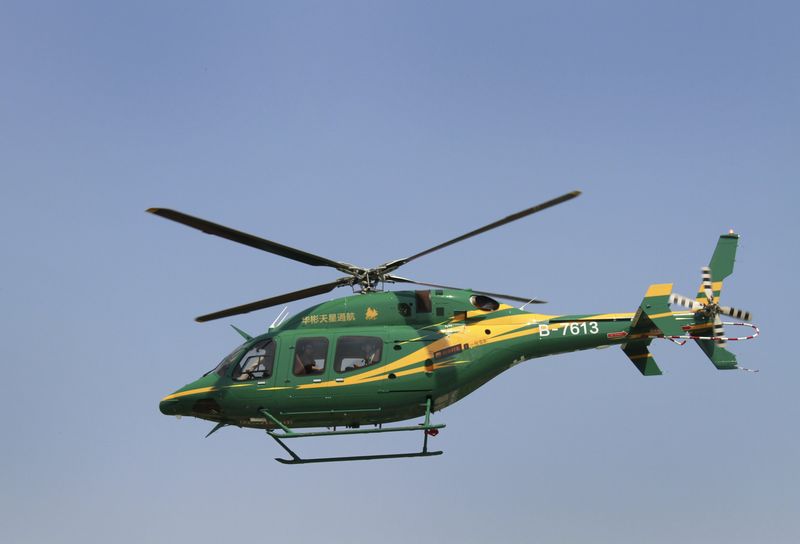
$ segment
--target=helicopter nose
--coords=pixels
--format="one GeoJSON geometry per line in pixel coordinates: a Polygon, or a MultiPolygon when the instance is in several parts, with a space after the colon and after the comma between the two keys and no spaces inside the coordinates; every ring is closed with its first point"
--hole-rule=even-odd
{"type": "Polygon", "coordinates": [[[171,399],[167,398],[160,401],[159,408],[162,414],[167,415],[180,415],[181,412],[180,407],[181,402],[180,399],[171,399]]]}
{"type": "Polygon", "coordinates": [[[162,414],[167,415],[183,415],[190,416],[197,412],[202,412],[205,406],[201,404],[198,410],[198,404],[203,402],[202,393],[210,393],[216,390],[213,379],[217,376],[210,377],[212,378],[205,377],[190,383],[179,389],[173,393],[166,396],[160,401],[159,408],[162,414]]]}

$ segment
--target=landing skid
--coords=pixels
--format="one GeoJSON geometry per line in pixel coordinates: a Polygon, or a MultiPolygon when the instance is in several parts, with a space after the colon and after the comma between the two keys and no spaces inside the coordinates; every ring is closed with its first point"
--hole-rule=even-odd
{"type": "Polygon", "coordinates": [[[274,458],[279,462],[285,464],[302,464],[389,459],[436,456],[441,455],[443,451],[428,451],[428,437],[438,435],[438,429],[444,428],[446,424],[430,424],[431,402],[429,397],[426,402],[425,422],[421,425],[370,429],[348,429],[340,431],[328,431],[297,433],[286,426],[265,409],[260,410],[264,415],[282,429],[283,432],[268,430],[267,434],[272,438],[290,455],[292,459],[274,458]],[[284,439],[293,438],[380,433],[406,431],[422,431],[424,436],[422,450],[418,452],[351,456],[315,458],[302,458],[298,455],[283,442],[284,439]]]}
{"type": "Polygon", "coordinates": [[[419,452],[352,456],[317,458],[301,458],[278,438],[271,434],[272,438],[292,456],[292,459],[275,458],[275,460],[283,464],[303,464],[354,461],[358,461],[420,457],[424,457],[441,455],[444,451],[427,451],[425,444],[423,451],[419,452]]]}

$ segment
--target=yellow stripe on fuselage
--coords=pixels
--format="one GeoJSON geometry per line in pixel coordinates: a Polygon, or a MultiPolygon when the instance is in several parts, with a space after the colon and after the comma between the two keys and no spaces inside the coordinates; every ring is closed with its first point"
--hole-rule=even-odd
{"type": "MultiPolygon", "coordinates": [[[[470,311],[467,321],[451,321],[449,325],[435,331],[446,335],[391,363],[344,378],[339,381],[331,380],[315,383],[300,384],[295,386],[262,387],[257,390],[268,391],[291,389],[309,389],[339,387],[368,383],[385,379],[388,374],[393,373],[399,377],[467,363],[467,360],[445,361],[429,365],[413,366],[433,358],[433,354],[440,350],[453,345],[466,344],[476,347],[539,334],[538,323],[547,323],[550,333],[568,326],[570,322],[550,323],[552,319],[559,317],[554,315],[523,313],[492,317],[484,311],[470,311]],[[486,316],[478,323],[467,325],[469,317],[486,316]],[[503,327],[494,334],[487,335],[485,331],[494,327],[503,327]],[[534,326],[511,333],[505,332],[509,329],[534,326]]],[[[631,319],[634,313],[609,313],[583,317],[574,321],[610,320],[615,319],[631,319]]],[[[212,391],[217,388],[207,387],[180,392],[167,396],[164,400],[212,391]]],[[[233,384],[227,387],[243,387],[252,384],[233,384]]],[[[498,312],[511,307],[503,304],[498,312]]]]}
{"type": "MultiPolygon", "coordinates": [[[[311,389],[327,387],[339,387],[349,385],[368,383],[384,379],[388,373],[395,373],[398,377],[426,371],[426,367],[407,368],[433,358],[434,353],[451,345],[466,344],[473,346],[479,339],[481,346],[539,333],[538,328],[521,330],[515,333],[499,335],[491,335],[487,338],[485,332],[487,328],[498,326],[507,327],[515,327],[535,324],[539,320],[532,317],[541,317],[547,320],[557,316],[547,316],[535,314],[515,314],[484,319],[478,324],[466,326],[415,351],[390,364],[373,369],[345,379],[341,382],[329,381],[299,385],[297,389],[311,389]]],[[[549,330],[553,331],[564,327],[569,323],[549,324],[549,330]]]]}
{"type": "Polygon", "coordinates": [[[634,317],[635,313],[607,313],[605,314],[601,314],[591,315],[575,320],[576,322],[593,321],[600,321],[623,320],[629,320],[634,317]]]}
{"type": "Polygon", "coordinates": [[[208,392],[216,390],[216,387],[204,387],[202,388],[192,389],[190,390],[177,392],[167,396],[162,399],[162,401],[170,400],[182,397],[208,392]]]}

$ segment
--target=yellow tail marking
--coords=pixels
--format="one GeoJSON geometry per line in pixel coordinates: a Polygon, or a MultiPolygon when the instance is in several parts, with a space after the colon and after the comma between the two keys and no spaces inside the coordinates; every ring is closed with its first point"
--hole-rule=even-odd
{"type": "Polygon", "coordinates": [[[657,319],[671,316],[675,313],[671,312],[666,312],[664,313],[657,314],[651,315],[649,315],[650,319],[657,319]]]}
{"type": "Polygon", "coordinates": [[[645,358],[649,358],[653,356],[649,353],[645,353],[643,354],[642,354],[630,356],[628,357],[632,360],[635,360],[645,358]]]}
{"type": "MultiPolygon", "coordinates": [[[[719,296],[723,286],[722,280],[717,282],[712,282],[711,289],[715,296],[715,298],[719,296]]],[[[701,301],[707,300],[702,283],[698,289],[698,294],[696,300],[701,301]]]]}
{"type": "Polygon", "coordinates": [[[652,297],[670,295],[672,291],[673,284],[669,283],[667,284],[654,284],[650,285],[646,293],[645,297],[652,297]]]}

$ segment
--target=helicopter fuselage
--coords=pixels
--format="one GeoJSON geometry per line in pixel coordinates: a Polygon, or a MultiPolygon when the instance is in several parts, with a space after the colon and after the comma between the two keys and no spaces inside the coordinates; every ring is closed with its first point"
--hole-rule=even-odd
{"type": "Polygon", "coordinates": [[[525,312],[524,307],[545,301],[521,296],[450,287],[395,275],[397,269],[417,259],[496,228],[576,198],[581,191],[572,191],[498,220],[414,254],[369,268],[334,260],[167,208],[150,208],[148,212],[212,235],[311,266],[332,268],[345,275],[327,282],[196,317],[198,323],[221,319],[325,294],[342,287],[360,288],[360,293],[313,306],[254,338],[236,329],[246,340],[211,371],[161,400],[160,409],[166,415],[188,415],[217,422],[209,435],[226,426],[263,428],[292,458],[277,460],[290,464],[425,457],[442,454],[428,449],[428,439],[446,425],[431,422],[431,413],[455,403],[512,366],[528,359],[617,344],[644,377],[663,374],[648,347],[654,338],[666,338],[681,344],[693,339],[719,371],[739,368],[735,355],[725,348],[727,342],[756,338],[759,329],[749,322],[750,312],[718,305],[723,280],[732,273],[739,236],[732,231],[720,237],[709,265],[702,268],[702,282],[695,299],[673,293],[671,283],[651,283],[635,313],[554,315],[525,312]],[[336,457],[303,458],[283,442],[294,438],[413,431],[423,433],[422,451],[336,457]],[[745,337],[725,337],[724,325],[750,326],[755,333],[745,337]],[[386,284],[416,284],[430,289],[411,291],[375,291],[386,284]],[[424,416],[424,423],[386,427],[382,424],[424,416]],[[495,298],[525,303],[518,308],[496,302],[495,298]],[[721,315],[733,316],[743,322],[722,322],[721,315]],[[326,431],[295,431],[307,427],[327,427],[326,431]],[[672,311],[671,304],[685,307],[688,311],[672,311]]]}
{"type": "Polygon", "coordinates": [[[236,426],[275,429],[275,423],[264,415],[265,410],[283,424],[291,428],[378,425],[424,415],[428,398],[434,411],[458,401],[499,374],[522,361],[543,356],[610,345],[650,340],[651,333],[629,334],[633,314],[547,315],[527,312],[468,290],[441,289],[419,291],[388,291],[353,295],[313,306],[260,336],[248,339],[209,373],[164,398],[159,406],[165,415],[187,415],[236,426]]]}

